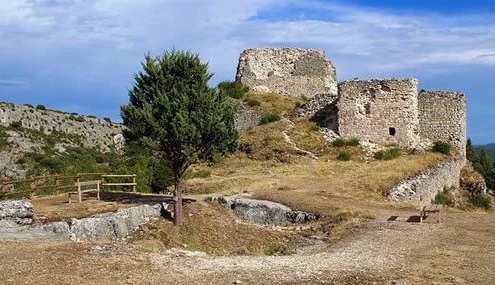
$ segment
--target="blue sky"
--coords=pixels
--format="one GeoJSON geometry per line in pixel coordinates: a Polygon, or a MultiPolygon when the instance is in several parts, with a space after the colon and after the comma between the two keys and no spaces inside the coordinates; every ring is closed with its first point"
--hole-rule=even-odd
{"type": "Polygon", "coordinates": [[[50,108],[119,120],[119,106],[128,102],[127,91],[131,86],[133,74],[138,71],[144,52],[151,51],[154,55],[172,48],[193,50],[210,63],[210,70],[215,74],[211,83],[234,79],[238,56],[243,49],[253,47],[302,47],[323,49],[336,66],[339,81],[355,77],[366,78],[415,77],[419,79],[421,89],[459,90],[465,92],[468,103],[468,134],[477,144],[495,142],[495,95],[495,1],[436,0],[432,1],[417,0],[399,1],[371,0],[334,1],[312,0],[250,0],[242,1],[220,0],[0,0],[0,100],[17,103],[43,104],[50,108]]]}

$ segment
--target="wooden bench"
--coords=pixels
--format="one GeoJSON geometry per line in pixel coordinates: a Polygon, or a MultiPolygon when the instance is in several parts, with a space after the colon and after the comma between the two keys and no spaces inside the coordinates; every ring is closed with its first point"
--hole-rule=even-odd
{"type": "Polygon", "coordinates": [[[420,223],[422,223],[424,218],[425,218],[427,213],[438,213],[438,223],[442,222],[441,221],[441,210],[443,206],[439,204],[432,204],[425,206],[421,209],[420,214],[420,223]]]}
{"type": "Polygon", "coordinates": [[[81,182],[79,181],[74,184],[77,188],[77,192],[70,192],[68,193],[69,197],[69,203],[71,203],[71,194],[78,194],[78,197],[79,203],[82,203],[82,193],[95,192],[96,192],[97,196],[97,199],[100,200],[100,190],[101,180],[96,180],[92,181],[85,181],[81,182]],[[84,186],[95,186],[96,188],[82,190],[83,185],[84,186]]]}

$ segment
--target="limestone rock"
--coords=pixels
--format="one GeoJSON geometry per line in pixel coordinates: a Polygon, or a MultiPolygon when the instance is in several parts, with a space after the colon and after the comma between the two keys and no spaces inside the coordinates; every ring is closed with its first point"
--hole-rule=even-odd
{"type": "Polygon", "coordinates": [[[254,90],[265,92],[271,92],[291,96],[305,96],[310,98],[317,94],[326,93],[337,94],[337,85],[335,68],[331,62],[325,59],[324,51],[310,49],[292,48],[258,48],[254,49],[247,49],[242,52],[240,56],[237,70],[236,81],[254,90]]]}
{"type": "Polygon", "coordinates": [[[34,209],[32,204],[27,200],[9,200],[4,202],[0,202],[0,220],[7,220],[12,221],[18,224],[31,224],[34,213],[34,209]]]}
{"type": "Polygon", "coordinates": [[[233,197],[215,197],[209,200],[216,200],[221,206],[233,210],[236,215],[247,221],[259,224],[270,225],[283,225],[291,223],[302,223],[318,219],[318,215],[311,213],[307,213],[299,211],[293,211],[288,207],[282,204],[276,203],[269,201],[249,199],[233,197]]]}

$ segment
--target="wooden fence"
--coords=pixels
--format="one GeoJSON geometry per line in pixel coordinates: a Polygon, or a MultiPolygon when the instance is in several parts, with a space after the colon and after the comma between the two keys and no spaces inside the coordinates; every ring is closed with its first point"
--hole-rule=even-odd
{"type": "Polygon", "coordinates": [[[47,175],[32,177],[21,180],[6,180],[0,182],[1,187],[0,194],[0,198],[5,197],[9,198],[30,197],[48,195],[53,195],[70,192],[77,190],[77,185],[83,182],[88,181],[101,180],[102,190],[110,190],[119,187],[123,190],[122,187],[130,187],[131,191],[135,192],[137,184],[137,176],[133,174],[131,175],[119,175],[104,173],[77,173],[79,174],[66,176],[62,175],[47,175]]]}

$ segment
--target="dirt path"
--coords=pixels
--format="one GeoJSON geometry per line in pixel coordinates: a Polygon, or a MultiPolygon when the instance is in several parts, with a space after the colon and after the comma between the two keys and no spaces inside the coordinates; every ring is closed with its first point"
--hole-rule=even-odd
{"type": "MultiPolygon", "coordinates": [[[[223,257],[179,256],[175,253],[147,253],[127,243],[112,244],[37,242],[24,243],[0,242],[0,278],[2,284],[20,284],[24,283],[53,284],[230,284],[239,281],[243,284],[386,284],[393,281],[399,284],[422,284],[426,283],[445,284],[495,284],[495,240],[495,220],[493,214],[460,212],[449,210],[443,224],[427,223],[421,224],[402,222],[388,222],[380,218],[362,227],[349,238],[317,254],[302,254],[286,256],[229,256],[223,257]]],[[[401,218],[413,213],[401,211],[401,218]]]]}

